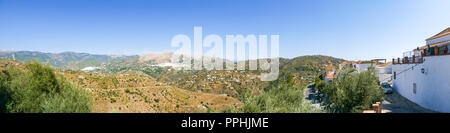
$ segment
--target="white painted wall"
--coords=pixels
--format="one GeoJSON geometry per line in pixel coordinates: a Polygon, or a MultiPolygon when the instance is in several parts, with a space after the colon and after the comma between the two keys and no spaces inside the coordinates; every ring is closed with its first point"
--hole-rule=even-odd
{"type": "Polygon", "coordinates": [[[379,79],[380,83],[380,84],[386,82],[390,83],[391,78],[392,74],[380,74],[382,73],[378,74],[379,79]]]}
{"type": "Polygon", "coordinates": [[[387,82],[392,78],[390,78],[392,75],[392,64],[390,64],[384,67],[376,67],[376,71],[377,70],[380,83],[387,82]]]}
{"type": "Polygon", "coordinates": [[[356,69],[359,73],[360,72],[368,70],[369,67],[371,66],[375,66],[375,64],[356,64],[356,69]]]}
{"type": "Polygon", "coordinates": [[[378,73],[387,74],[392,74],[392,64],[389,64],[383,67],[376,67],[376,68],[378,72],[378,73]]]}
{"type": "Polygon", "coordinates": [[[431,45],[432,44],[441,42],[450,40],[450,34],[439,38],[433,39],[426,42],[427,45],[431,45]]]}
{"type": "Polygon", "coordinates": [[[399,94],[425,108],[436,111],[441,112],[450,112],[450,55],[446,56],[441,56],[425,57],[425,60],[423,64],[396,64],[392,66],[393,75],[396,71],[396,79],[393,78],[393,87],[399,94]],[[416,85],[416,94],[413,93],[413,86],[414,82],[416,85]],[[413,67],[413,69],[400,73],[402,71],[413,67]],[[424,73],[420,70],[423,68],[424,69],[424,73]]]}

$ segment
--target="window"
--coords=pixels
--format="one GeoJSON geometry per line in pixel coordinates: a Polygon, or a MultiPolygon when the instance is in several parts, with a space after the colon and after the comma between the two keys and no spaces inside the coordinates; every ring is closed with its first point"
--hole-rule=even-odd
{"type": "Polygon", "coordinates": [[[417,89],[416,83],[413,83],[413,94],[416,94],[416,87],[417,89]]]}
{"type": "Polygon", "coordinates": [[[393,77],[395,81],[396,78],[396,73],[395,71],[393,77]]]}

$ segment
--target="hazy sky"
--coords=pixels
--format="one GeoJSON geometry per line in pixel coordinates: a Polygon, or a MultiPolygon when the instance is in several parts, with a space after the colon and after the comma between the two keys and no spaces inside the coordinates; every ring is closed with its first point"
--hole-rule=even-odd
{"type": "Polygon", "coordinates": [[[12,0],[0,0],[0,50],[19,50],[53,52],[62,52],[67,51],[103,54],[140,54],[173,51],[177,49],[170,47],[171,38],[177,34],[186,34],[192,36],[194,26],[203,26],[203,35],[210,34],[217,34],[225,38],[225,34],[265,34],[269,35],[280,34],[280,56],[290,58],[303,55],[311,55],[322,54],[352,60],[358,59],[389,58],[400,56],[404,52],[425,44],[425,39],[434,35],[450,26],[450,0],[444,0],[280,0],[220,0],[157,0],[153,1],[145,0],[12,0]]]}

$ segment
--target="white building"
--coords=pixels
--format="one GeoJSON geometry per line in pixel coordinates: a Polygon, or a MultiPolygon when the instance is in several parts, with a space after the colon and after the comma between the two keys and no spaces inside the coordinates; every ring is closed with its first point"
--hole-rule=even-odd
{"type": "Polygon", "coordinates": [[[450,45],[450,28],[447,29],[436,35],[426,40],[426,46],[415,49],[412,55],[397,59],[393,59],[392,71],[393,75],[392,79],[394,88],[399,94],[413,102],[417,103],[419,105],[428,109],[440,112],[450,112],[450,55],[448,49],[448,45],[450,45]]]}
{"type": "Polygon", "coordinates": [[[392,63],[384,63],[386,64],[377,65],[375,68],[378,74],[379,79],[380,83],[389,82],[389,83],[391,82],[392,72],[392,63]]]}
{"type": "Polygon", "coordinates": [[[355,69],[358,73],[361,72],[368,70],[369,67],[373,67],[375,68],[379,78],[380,83],[386,82],[390,82],[390,81],[392,74],[392,64],[387,62],[386,63],[386,59],[372,59],[374,60],[366,61],[346,61],[340,64],[339,63],[339,68],[342,69],[344,69],[344,67],[350,67],[355,69]],[[385,62],[380,62],[380,61],[384,61],[385,62]]]}

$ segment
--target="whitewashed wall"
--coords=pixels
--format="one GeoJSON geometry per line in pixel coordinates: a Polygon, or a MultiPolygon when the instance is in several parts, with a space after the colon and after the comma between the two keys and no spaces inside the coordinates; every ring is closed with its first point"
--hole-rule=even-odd
{"type": "Polygon", "coordinates": [[[359,73],[360,72],[368,70],[369,67],[374,66],[376,65],[373,64],[356,64],[356,69],[359,73]]]}
{"type": "Polygon", "coordinates": [[[441,42],[450,40],[450,34],[439,38],[438,38],[427,41],[426,44],[428,45],[441,42]]]}
{"type": "Polygon", "coordinates": [[[388,64],[390,65],[387,65],[383,67],[376,67],[376,68],[378,72],[378,73],[385,74],[392,74],[392,64],[388,64]]]}
{"type": "Polygon", "coordinates": [[[380,83],[387,82],[392,78],[390,78],[392,75],[392,64],[389,64],[389,65],[382,67],[376,67],[376,71],[377,70],[380,83]]]}
{"type": "Polygon", "coordinates": [[[425,60],[423,64],[397,64],[392,66],[393,75],[396,71],[396,79],[393,79],[393,87],[399,94],[425,108],[436,111],[441,112],[450,112],[450,56],[436,56],[432,57],[425,57],[425,60]],[[416,94],[413,93],[413,86],[414,82],[416,85],[416,94]],[[402,73],[399,73],[404,70],[412,67],[414,68],[402,73]],[[422,73],[422,68],[424,69],[424,73],[422,73]]]}

